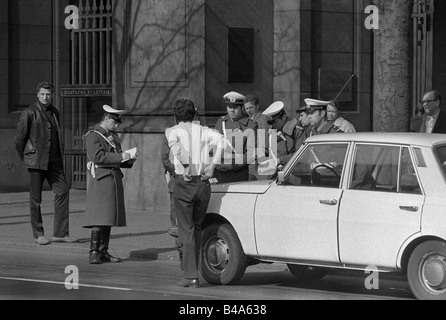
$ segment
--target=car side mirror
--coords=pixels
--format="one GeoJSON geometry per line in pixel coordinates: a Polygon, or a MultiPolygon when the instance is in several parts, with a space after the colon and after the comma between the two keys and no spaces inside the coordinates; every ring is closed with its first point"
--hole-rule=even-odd
{"type": "Polygon", "coordinates": [[[286,181],[285,177],[285,173],[283,171],[279,171],[278,174],[278,179],[279,183],[285,183],[286,181]]]}

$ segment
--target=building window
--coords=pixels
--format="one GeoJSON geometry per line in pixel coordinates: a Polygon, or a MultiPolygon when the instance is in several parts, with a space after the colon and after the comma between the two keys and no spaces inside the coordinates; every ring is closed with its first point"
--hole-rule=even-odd
{"type": "Polygon", "coordinates": [[[254,29],[250,28],[228,27],[228,82],[254,82],[254,29]]]}

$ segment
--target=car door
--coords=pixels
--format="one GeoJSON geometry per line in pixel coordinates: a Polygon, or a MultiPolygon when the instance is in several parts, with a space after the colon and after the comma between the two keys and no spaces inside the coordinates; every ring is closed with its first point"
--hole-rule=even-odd
{"type": "Polygon", "coordinates": [[[260,256],[288,260],[323,261],[339,263],[338,246],[338,232],[337,227],[339,203],[342,195],[341,184],[348,147],[347,143],[340,144],[311,144],[304,149],[293,165],[287,170],[284,183],[273,185],[265,194],[259,195],[255,210],[255,229],[258,252],[260,256]]]}
{"type": "Polygon", "coordinates": [[[342,263],[349,265],[355,265],[392,268],[396,267],[398,253],[402,245],[408,238],[421,231],[421,215],[424,203],[424,197],[419,181],[410,148],[401,146],[362,144],[355,145],[354,161],[351,170],[350,180],[348,189],[344,193],[340,206],[339,229],[339,248],[342,263]]]}

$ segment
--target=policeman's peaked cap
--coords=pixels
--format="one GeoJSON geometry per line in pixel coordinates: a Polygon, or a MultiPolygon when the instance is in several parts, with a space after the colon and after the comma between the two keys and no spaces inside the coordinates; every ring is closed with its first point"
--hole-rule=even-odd
{"type": "Polygon", "coordinates": [[[121,116],[126,113],[128,112],[124,110],[117,110],[113,108],[108,105],[104,105],[103,108],[105,112],[106,115],[116,121],[116,122],[121,123],[122,121],[121,116]]]}
{"type": "Polygon", "coordinates": [[[271,117],[276,115],[283,111],[285,105],[282,101],[279,101],[275,102],[266,109],[262,114],[268,117],[271,117]]]}
{"type": "Polygon", "coordinates": [[[329,105],[330,101],[325,101],[313,99],[305,99],[306,107],[307,111],[313,111],[322,110],[326,110],[328,105],[329,105]]]}
{"type": "Polygon", "coordinates": [[[225,94],[223,98],[226,105],[229,106],[243,106],[247,100],[245,96],[239,93],[235,92],[230,92],[226,94],[225,94]]]}

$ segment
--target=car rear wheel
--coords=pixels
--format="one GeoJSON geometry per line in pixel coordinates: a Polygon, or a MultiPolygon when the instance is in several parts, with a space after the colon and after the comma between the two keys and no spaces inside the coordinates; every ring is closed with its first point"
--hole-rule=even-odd
{"type": "Polygon", "coordinates": [[[413,293],[417,299],[426,300],[446,300],[446,243],[438,241],[430,241],[421,244],[414,250],[409,260],[407,273],[409,284],[413,293]]]}
{"type": "Polygon", "coordinates": [[[202,251],[201,272],[204,279],[211,284],[225,285],[229,285],[237,283],[245,273],[247,266],[247,260],[237,234],[231,225],[227,223],[215,223],[210,225],[203,230],[202,245],[202,251]]]}
{"type": "Polygon", "coordinates": [[[287,266],[289,270],[295,277],[301,281],[315,281],[319,280],[323,278],[329,273],[328,269],[316,267],[306,266],[299,265],[287,264],[287,266]]]}

